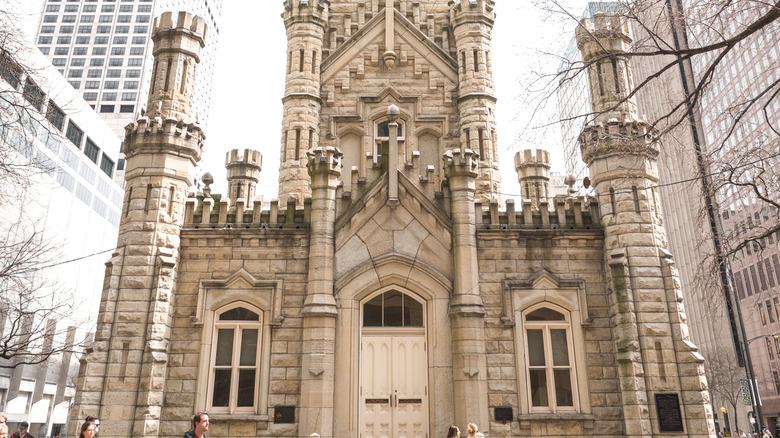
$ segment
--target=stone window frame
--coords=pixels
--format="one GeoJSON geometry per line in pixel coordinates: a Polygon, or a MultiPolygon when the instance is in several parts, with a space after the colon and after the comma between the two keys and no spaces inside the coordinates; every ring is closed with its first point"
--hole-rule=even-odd
{"type": "Polygon", "coordinates": [[[243,268],[224,279],[204,279],[200,281],[195,314],[189,317],[193,326],[201,328],[201,343],[195,399],[195,410],[212,412],[212,418],[254,421],[268,421],[272,329],[281,325],[284,319],[282,312],[283,284],[282,280],[259,280],[243,268]],[[260,349],[258,360],[260,369],[257,384],[257,403],[253,409],[240,412],[221,412],[210,408],[209,387],[211,370],[212,346],[208,341],[213,336],[217,312],[226,309],[231,303],[245,303],[262,311],[262,330],[259,337],[260,349]]]}
{"type": "Polygon", "coordinates": [[[214,311],[214,321],[212,333],[208,343],[212,347],[217,345],[217,336],[220,329],[234,329],[232,341],[233,345],[231,366],[217,366],[216,361],[217,348],[210,348],[209,378],[207,385],[208,389],[206,398],[208,411],[214,413],[255,413],[259,404],[260,392],[260,380],[261,376],[264,342],[263,336],[264,310],[249,304],[245,301],[234,301],[214,311]],[[244,330],[258,330],[257,349],[254,363],[255,373],[254,399],[251,407],[237,407],[237,373],[242,367],[239,362],[239,357],[243,352],[239,339],[243,337],[244,330]],[[227,407],[217,407],[213,406],[215,372],[217,367],[224,369],[230,368],[231,374],[231,383],[228,392],[229,398],[227,407]],[[249,310],[258,315],[258,321],[244,320],[222,320],[217,316],[238,308],[249,310]]]}
{"type": "Polygon", "coordinates": [[[514,327],[514,333],[516,380],[518,399],[518,418],[522,420],[568,419],[575,420],[593,420],[590,398],[585,347],[584,328],[590,325],[591,321],[588,311],[584,280],[563,280],[545,270],[541,270],[527,280],[503,280],[503,314],[500,318],[505,325],[514,327]],[[575,410],[564,412],[542,412],[531,408],[530,391],[528,385],[528,374],[525,339],[524,314],[537,308],[545,305],[557,311],[564,310],[569,313],[570,335],[573,352],[571,357],[575,389],[575,410]]]}

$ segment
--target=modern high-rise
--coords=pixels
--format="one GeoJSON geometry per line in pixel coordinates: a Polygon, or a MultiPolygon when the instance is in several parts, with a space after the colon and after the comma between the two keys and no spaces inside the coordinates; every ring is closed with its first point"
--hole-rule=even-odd
{"type": "Polygon", "coordinates": [[[78,369],[77,356],[94,328],[106,259],[110,256],[117,236],[122,206],[122,188],[113,181],[121,142],[110,127],[89,106],[34,46],[25,44],[23,36],[8,31],[12,25],[4,22],[0,27],[3,37],[0,65],[0,159],[2,166],[0,173],[0,262],[3,272],[0,276],[0,336],[4,351],[0,363],[0,412],[7,416],[10,428],[23,421],[30,423],[29,432],[36,436],[67,436],[66,419],[75,391],[74,383],[78,369]],[[8,353],[8,345],[28,345],[35,354],[51,345],[55,350],[67,346],[66,350],[25,360],[24,355],[8,353]],[[15,172],[19,178],[8,177],[15,172]]]}
{"type": "MultiPolygon", "coordinates": [[[[187,11],[206,19],[209,34],[197,71],[195,100],[193,104],[193,116],[203,128],[207,127],[216,52],[223,0],[78,0],[74,1],[44,0],[43,12],[37,31],[36,45],[111,127],[120,138],[124,138],[124,127],[134,120],[136,113],[145,112],[152,69],[152,45],[150,37],[153,18],[166,11],[187,11]]],[[[124,159],[120,159],[118,170],[124,170],[124,159]]]]}

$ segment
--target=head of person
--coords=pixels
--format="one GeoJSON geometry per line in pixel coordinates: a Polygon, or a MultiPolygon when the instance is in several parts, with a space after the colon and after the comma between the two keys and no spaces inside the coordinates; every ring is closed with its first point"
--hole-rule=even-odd
{"type": "Polygon", "coordinates": [[[28,423],[23,421],[19,425],[19,434],[21,435],[28,432],[29,425],[28,423]]]}
{"type": "Polygon", "coordinates": [[[454,426],[450,426],[448,431],[447,438],[459,438],[460,436],[460,431],[458,427],[453,425],[454,426]]]}
{"type": "Polygon", "coordinates": [[[5,415],[0,415],[0,424],[7,424],[7,416],[5,415]]]}
{"type": "Polygon", "coordinates": [[[8,438],[8,428],[6,423],[1,423],[0,426],[0,438],[8,438]]]}
{"type": "Polygon", "coordinates": [[[195,434],[201,435],[207,431],[209,426],[209,417],[208,413],[204,412],[199,412],[193,416],[192,422],[193,430],[197,433],[195,434]]]}
{"type": "Polygon", "coordinates": [[[469,423],[467,427],[467,432],[469,436],[474,437],[478,431],[478,429],[477,425],[473,423],[469,423]]]}
{"type": "Polygon", "coordinates": [[[85,421],[94,423],[95,427],[95,434],[98,434],[100,430],[100,420],[96,417],[91,416],[87,416],[85,420],[85,421]]]}
{"type": "Polygon", "coordinates": [[[95,425],[93,422],[89,421],[85,421],[82,425],[80,429],[80,438],[92,438],[95,434],[95,425]]]}

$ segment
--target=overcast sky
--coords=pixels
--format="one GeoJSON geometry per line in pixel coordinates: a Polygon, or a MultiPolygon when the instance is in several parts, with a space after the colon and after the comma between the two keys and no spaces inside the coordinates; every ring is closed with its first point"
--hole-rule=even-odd
{"type": "MultiPolygon", "coordinates": [[[[224,165],[225,153],[232,148],[251,148],[260,150],[263,156],[263,168],[258,192],[267,200],[276,196],[281,134],[282,103],[286,55],[286,35],[281,16],[283,5],[282,0],[224,0],[224,5],[212,97],[212,105],[202,168],[215,176],[215,193],[223,192],[226,187],[224,165]]],[[[553,54],[561,53],[573,36],[574,21],[561,19],[562,15],[542,10],[538,5],[546,4],[545,0],[496,0],[496,21],[493,37],[493,72],[496,85],[499,148],[501,154],[503,199],[520,193],[512,158],[517,151],[529,148],[544,148],[553,153],[553,171],[564,172],[559,128],[533,129],[548,119],[540,116],[530,126],[528,121],[533,109],[528,106],[525,88],[538,86],[538,73],[554,71],[560,62],[553,54]]],[[[34,34],[43,0],[0,0],[0,4],[26,7],[27,13],[22,15],[25,29],[34,34]]],[[[563,4],[573,14],[579,16],[585,7],[586,0],[564,0],[563,4]]]]}

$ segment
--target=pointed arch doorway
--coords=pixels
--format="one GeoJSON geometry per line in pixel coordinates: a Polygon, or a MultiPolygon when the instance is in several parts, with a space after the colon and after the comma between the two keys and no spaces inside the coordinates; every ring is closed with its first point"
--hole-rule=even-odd
{"type": "Polygon", "coordinates": [[[426,308],[423,300],[397,290],[388,290],[368,297],[361,304],[360,381],[358,404],[360,438],[424,438],[428,436],[428,361],[425,320],[426,308]]]}

